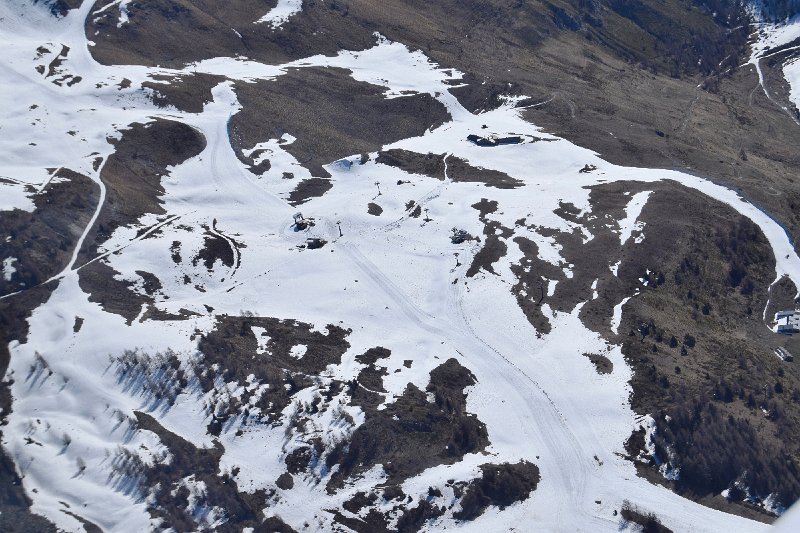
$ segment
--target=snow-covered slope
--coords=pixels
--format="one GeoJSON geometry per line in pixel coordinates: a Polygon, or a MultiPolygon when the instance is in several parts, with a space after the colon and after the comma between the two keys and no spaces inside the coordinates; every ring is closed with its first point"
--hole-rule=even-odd
{"type": "MultiPolygon", "coordinates": [[[[761,86],[768,98],[773,99],[764,82],[761,64],[761,60],[779,55],[784,55],[800,49],[800,14],[787,20],[778,23],[764,22],[757,25],[756,30],[757,39],[753,46],[750,61],[757,69],[761,86]]],[[[789,97],[794,105],[800,107],[800,68],[797,57],[789,57],[783,64],[783,72],[785,80],[789,83],[790,87],[789,97]]],[[[782,106],[796,121],[800,119],[793,112],[782,106]]]]}
{"type": "MultiPolygon", "coordinates": [[[[580,319],[581,303],[568,313],[542,308],[553,329],[543,336],[532,327],[509,289],[517,281],[511,267],[525,255],[517,240],[504,236],[507,251],[475,276],[466,272],[483,243],[473,240],[453,244],[452,227],[479,236],[492,223],[538,245],[538,257],[571,276],[559,244],[540,228],[570,232],[579,227],[554,213],[566,201],[582,212],[591,212],[590,187],[616,182],[639,183],[642,191],[631,195],[622,219],[608,221],[624,244],[635,246],[648,227],[637,221],[656,184],[669,181],[722,202],[759,225],[775,254],[777,280],[787,276],[800,288],[800,261],[781,226],[734,191],[689,174],[611,165],[594,153],[550,135],[522,119],[517,97],[495,110],[472,114],[449,92],[462,77],[377,34],[373,48],[273,66],[224,56],[178,70],[96,64],[90,54],[83,21],[94,14],[91,1],[59,20],[21,0],[0,5],[3,95],[0,166],[2,209],[32,210],[35,197],[45,193],[59,167],[89,176],[101,190],[97,206],[48,300],[33,310],[25,343],[12,343],[7,373],[14,405],[3,431],[3,447],[16,465],[33,508],[65,530],[81,530],[83,518],[109,531],[140,531],[170,523],[147,512],[152,496],[137,470],[124,468],[135,455],[144,466],[177,460],[166,445],[135,413],[148,413],[166,430],[203,449],[222,449],[218,474],[228,474],[242,493],[275,490],[264,511],[298,530],[330,531],[335,525],[332,510],[386,482],[390,475],[382,464],[347,480],[340,490],[328,490],[331,472],[322,467],[295,476],[293,488],[276,490],[274,481],[285,472],[285,455],[317,437],[328,448],[349,437],[365,419],[364,410],[349,403],[346,393],[331,394],[327,409],[309,414],[303,430],[292,426],[293,415],[335,381],[348,382],[365,367],[355,357],[378,345],[392,352],[378,364],[387,370],[379,412],[403,395],[410,382],[425,391],[433,370],[451,357],[474,374],[476,382],[468,387],[466,410],[486,424],[489,446],[404,479],[403,493],[416,496],[437,487],[435,502],[457,506],[428,523],[430,529],[507,531],[526,523],[547,531],[613,531],[621,526],[615,511],[626,498],[676,531],[758,531],[764,525],[704,507],[639,477],[622,444],[642,421],[629,407],[631,372],[614,337],[618,316],[606,335],[589,329],[580,319]],[[444,179],[404,171],[380,162],[377,153],[328,162],[332,190],[301,205],[302,213],[316,224],[297,232],[288,198],[295,184],[282,179],[284,171],[302,175],[302,164],[283,149],[293,132],[274,139],[268,131],[256,147],[273,166],[261,177],[251,173],[236,156],[227,134],[230,117],[241,109],[232,80],[273,80],[296,68],[346,68],[354,79],[381,86],[387,99],[428,93],[444,105],[451,119],[420,136],[400,140],[383,148],[435,155],[444,162],[444,179]],[[315,383],[296,392],[275,423],[258,422],[257,398],[272,393],[257,377],[247,384],[218,375],[210,392],[191,379],[166,403],[148,387],[161,381],[146,372],[130,376],[123,367],[132,350],[149,355],[157,374],[161,359],[186,371],[202,359],[198,340],[213,333],[224,317],[268,317],[299,321],[330,337],[329,323],[349,330],[340,362],[328,365],[315,383]],[[134,225],[116,228],[87,262],[79,254],[106,200],[102,168],[129,124],[158,120],[178,121],[199,131],[207,143],[201,153],[170,169],[163,179],[163,214],[146,214],[134,225]],[[447,480],[473,480],[483,465],[524,461],[537,464],[542,479],[529,498],[503,509],[494,506],[472,522],[454,519],[459,500],[447,480]],[[157,107],[142,82],[192,72],[221,76],[201,114],[157,107]],[[80,285],[80,269],[93,262],[105,263],[147,300],[133,321],[108,311],[80,285]],[[507,175],[521,185],[507,189],[461,180],[447,164],[456,160],[507,175]],[[216,437],[207,428],[215,408],[234,397],[254,407],[227,419],[216,437]],[[210,234],[235,249],[232,265],[213,257],[209,269],[197,261],[210,234]],[[484,147],[467,139],[471,135],[519,136],[520,143],[484,147]],[[585,353],[601,353],[613,363],[613,371],[599,375],[585,353]],[[156,277],[160,287],[147,294],[143,272],[156,277]],[[302,247],[310,236],[328,241],[323,248],[302,247]],[[475,207],[485,199],[497,205],[481,215],[475,207]],[[380,217],[367,212],[370,203],[380,206],[380,217]]],[[[182,479],[197,526],[218,526],[227,520],[227,509],[204,505],[205,484],[188,475],[182,479]]],[[[301,2],[282,2],[260,21],[277,26],[301,6],[301,2]]],[[[253,356],[270,357],[269,328],[252,326],[260,347],[253,356]]],[[[300,361],[313,349],[297,343],[291,353],[300,361]]],[[[125,23],[127,1],[109,4],[125,23]]],[[[13,283],[14,270],[3,267],[13,283]]]]}

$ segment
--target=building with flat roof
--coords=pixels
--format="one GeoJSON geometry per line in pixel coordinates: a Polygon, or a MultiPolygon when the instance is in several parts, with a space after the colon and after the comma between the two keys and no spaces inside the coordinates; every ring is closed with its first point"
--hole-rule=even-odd
{"type": "Polygon", "coordinates": [[[777,325],[777,332],[783,334],[789,335],[800,332],[800,310],[787,310],[776,313],[775,318],[777,325]]]}

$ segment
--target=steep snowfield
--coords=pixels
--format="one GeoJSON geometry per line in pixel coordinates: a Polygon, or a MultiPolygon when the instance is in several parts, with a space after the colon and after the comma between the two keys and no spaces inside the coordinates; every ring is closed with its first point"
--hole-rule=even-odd
{"type": "MultiPolygon", "coordinates": [[[[625,498],[658,515],[675,531],[759,531],[766,526],[704,507],[637,477],[634,466],[618,454],[638,421],[628,404],[630,372],[619,348],[585,327],[578,318],[579,306],[570,313],[549,313],[553,332],[538,337],[507,288],[515,282],[508,266],[522,255],[514,243],[494,267],[498,275],[481,275],[464,282],[469,259],[479,248],[478,243],[450,244],[450,229],[455,226],[480,235],[484,227],[471,205],[486,197],[498,201],[499,209],[487,217],[511,228],[522,217],[528,224],[570,231],[570,223],[552,213],[563,199],[582,209],[589,208],[589,186],[623,179],[651,183],[670,179],[724,202],[759,225],[775,251],[778,277],[788,275],[800,287],[800,262],[781,227],[732,191],[696,177],[672,171],[617,167],[600,159],[596,154],[551,136],[523,120],[512,104],[474,116],[447,91],[459,74],[437,68],[420,53],[377,37],[374,49],[274,66],[221,57],[189,68],[239,79],[274,78],[290,67],[337,66],[351,70],[353,78],[386,87],[386,97],[399,98],[408,91],[433,95],[446,106],[453,120],[419,137],[405,139],[386,147],[453,155],[479,167],[501,171],[525,183],[522,188],[506,190],[410,174],[375,162],[375,153],[365,164],[329,164],[333,189],[301,206],[304,214],[317,220],[312,233],[330,242],[320,250],[297,249],[307,235],[290,230],[294,209],[286,203],[278,174],[251,175],[235,156],[227,136],[227,121],[240,108],[231,83],[220,83],[202,114],[155,108],[140,84],[163,69],[100,66],[91,60],[83,30],[91,1],[62,20],[49,19],[17,1],[0,5],[0,40],[7,56],[0,69],[4,101],[15,103],[0,110],[1,175],[41,186],[50,177],[47,168],[69,167],[100,181],[91,163],[97,153],[106,158],[114,149],[106,140],[131,123],[161,116],[184,122],[206,135],[207,149],[174,169],[164,181],[166,218],[144,217],[139,227],[118,229],[103,246],[104,259],[125,279],[138,280],[137,271],[153,272],[163,284],[153,305],[164,311],[192,310],[198,314],[182,321],[135,320],[132,324],[92,303],[77,284],[75,253],[50,301],[33,311],[28,342],[13,345],[7,379],[13,378],[14,409],[3,432],[3,445],[17,465],[35,510],[68,531],[82,528],[62,504],[109,531],[140,531],[152,524],[133,480],[119,477],[113,462],[122,448],[140,453],[146,461],[165,453],[153,432],[132,429],[133,410],[148,410],[168,429],[199,445],[212,446],[200,392],[184,392],[169,410],[119,383],[108,359],[134,347],[153,355],[171,348],[187,361],[196,351],[195,333],[212,330],[216,314],[238,315],[243,309],[259,316],[299,319],[321,328],[330,323],[353,329],[342,364],[329,368],[327,377],[351,378],[357,370],[353,356],[376,344],[392,350],[385,382],[388,402],[411,382],[424,389],[431,369],[454,356],[479,379],[469,392],[468,409],[488,425],[490,455],[473,454],[452,465],[435,467],[405,482],[406,493],[415,494],[449,479],[465,480],[477,475],[479,464],[527,459],[539,466],[542,480],[532,497],[501,512],[494,507],[471,524],[442,519],[435,526],[474,531],[502,531],[528,523],[546,531],[614,531],[620,524],[611,514],[625,498]],[[236,268],[197,269],[188,258],[202,246],[202,235],[184,228],[214,225],[218,231],[246,244],[236,268]],[[57,54],[64,44],[70,48],[59,75],[81,76],[78,83],[57,85],[36,72],[38,46],[57,54]],[[555,139],[486,148],[467,141],[467,135],[480,131],[555,139]],[[599,375],[583,353],[602,353],[613,362],[613,373],[599,375]],[[425,208],[430,221],[409,217],[404,205],[410,198],[425,208]],[[172,241],[183,243],[184,261],[176,266],[169,255],[172,241]],[[180,281],[185,273],[202,282],[204,293],[180,281]],[[384,209],[380,218],[367,214],[366,205],[373,200],[384,209]],[[160,222],[160,231],[143,238],[136,230],[160,222]],[[578,173],[586,163],[598,167],[592,173],[578,173]],[[73,327],[78,316],[84,323],[77,333],[73,327]],[[132,81],[129,88],[119,87],[124,77],[132,81]]],[[[223,471],[241,466],[240,489],[253,490],[270,486],[282,471],[283,428],[266,426],[221,433],[223,471]]],[[[333,496],[312,477],[302,479],[269,510],[299,529],[306,520],[319,530],[329,530],[331,517],[325,511],[386,478],[378,467],[333,496]]],[[[620,226],[620,239],[627,242],[650,192],[634,194],[620,226]]],[[[300,164],[280,148],[290,137],[261,142],[279,171],[300,164]]],[[[518,227],[517,232],[538,243],[541,257],[558,265],[560,247],[533,231],[518,227]]],[[[3,207],[30,208],[30,201],[15,183],[0,182],[3,207]]],[[[329,414],[316,422],[337,436],[336,422],[329,414]]],[[[301,2],[279,2],[283,10],[298,9],[301,2]]]]}

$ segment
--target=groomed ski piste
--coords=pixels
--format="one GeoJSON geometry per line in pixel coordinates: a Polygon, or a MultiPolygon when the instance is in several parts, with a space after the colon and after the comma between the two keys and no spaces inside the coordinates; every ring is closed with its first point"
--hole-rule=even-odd
{"type": "MultiPolygon", "coordinates": [[[[52,177],[46,169],[69,168],[102,182],[91,162],[114,152],[109,140],[133,123],[165,118],[196,127],[208,141],[204,152],[173,168],[163,182],[165,216],[146,215],[137,226],[118,228],[99,252],[123,279],[138,281],[137,270],[154,273],[163,285],[152,305],[166,312],[192,311],[197,314],[176,322],[138,318],[131,323],[91,302],[78,283],[78,249],[48,301],[33,311],[27,343],[13,343],[6,380],[13,380],[13,410],[3,431],[3,446],[16,465],[35,511],[69,532],[84,529],[76,514],[108,531],[143,531],[157,526],[146,510],[147,495],[135,491],[135,482],[115,474],[115,459],[124,448],[150,463],[166,453],[156,434],[132,425],[134,411],[147,411],[170,431],[201,447],[214,446],[200,391],[184,390],[170,409],[157,406],[120,384],[108,360],[134,348],[152,354],[173,350],[187,365],[197,354],[197,334],[213,330],[217,316],[238,314],[294,319],[323,328],[329,323],[352,329],[341,365],[331,365],[321,378],[349,380],[362,368],[353,357],[378,344],[388,349],[385,402],[390,403],[411,382],[424,390],[431,370],[452,356],[476,375],[477,383],[469,389],[467,409],[488,425],[488,453],[469,454],[456,464],[433,467],[403,483],[406,494],[419,494],[434,486],[452,499],[444,480],[476,478],[481,464],[527,460],[539,466],[542,481],[528,499],[502,510],[492,507],[473,522],[455,521],[449,514],[432,522],[429,529],[469,531],[616,531],[622,526],[612,513],[626,498],[676,531],[766,531],[767,525],[704,507],[637,476],[634,464],[625,458],[624,442],[643,421],[629,407],[631,373],[619,348],[582,324],[579,305],[570,313],[556,313],[545,306],[553,331],[540,336],[526,319],[509,289],[516,281],[509,267],[524,255],[510,238],[507,253],[494,264],[495,275],[480,274],[464,282],[467,265],[481,246],[473,241],[452,245],[449,234],[454,226],[479,236],[485,227],[471,206],[485,197],[499,204],[487,217],[538,244],[540,257],[569,272],[556,242],[529,228],[544,227],[569,232],[578,227],[553,213],[564,200],[588,211],[590,186],[617,181],[653,183],[670,180],[723,202],[760,226],[776,257],[776,280],[787,275],[800,288],[800,261],[781,226],[730,190],[701,178],[673,171],[622,167],[609,164],[590,151],[554,137],[522,119],[513,96],[499,109],[472,115],[448,90],[459,83],[459,74],[431,63],[423,54],[377,36],[374,48],[280,65],[263,65],[240,58],[220,58],[186,66],[186,72],[208,72],[236,80],[274,79],[292,68],[337,66],[350,70],[354,79],[385,87],[385,98],[401,98],[410,92],[431,94],[447,107],[451,120],[423,135],[383,147],[458,157],[477,167],[501,171],[525,184],[510,190],[407,173],[357,156],[327,165],[334,188],[302,205],[303,214],[315,217],[314,235],[329,241],[322,250],[299,250],[307,235],[290,230],[296,210],[285,201],[290,187],[279,178],[284,171],[301,172],[301,164],[281,148],[293,139],[262,139],[273,167],[258,178],[235,155],[228,137],[228,119],[240,109],[233,85],[224,81],[213,89],[213,99],[199,115],[155,107],[142,83],[157,75],[182,71],[128,66],[103,66],[92,60],[83,22],[93,15],[89,1],[60,20],[23,0],[9,0],[0,4],[0,35],[5,57],[0,65],[4,98],[0,134],[0,174],[19,183],[0,183],[1,209],[34,209],[28,184],[40,192],[52,177]],[[186,259],[203,247],[202,232],[185,230],[205,225],[246,244],[235,269],[219,264],[211,272],[171,260],[170,243],[180,241],[186,259]],[[61,70],[82,80],[58,87],[35,71],[37,47],[70,48],[61,70]],[[486,148],[466,140],[474,132],[554,139],[486,148]],[[428,220],[407,216],[408,185],[400,192],[396,181],[407,180],[428,220]],[[602,353],[613,362],[613,372],[599,375],[583,353],[602,353]],[[204,293],[181,281],[186,272],[204,285],[204,293]],[[381,217],[368,215],[365,206],[373,200],[384,209],[381,217]],[[586,163],[597,167],[592,173],[578,172],[586,163]],[[139,233],[157,224],[158,231],[139,233]]],[[[239,435],[228,426],[217,439],[224,448],[221,470],[234,471],[240,491],[270,488],[284,469],[282,453],[291,447],[285,426],[251,425],[239,435]]],[[[281,492],[266,511],[299,530],[332,530],[331,513],[359,491],[371,490],[387,476],[379,466],[330,495],[313,475],[298,479],[292,491],[281,492]]],[[[648,232],[636,220],[649,194],[632,194],[625,221],[617,221],[623,243],[634,230],[648,232]]],[[[347,435],[328,410],[314,421],[320,436],[329,442],[347,435]]],[[[197,509],[207,527],[224,520],[224,509],[197,509]]],[[[343,405],[357,425],[364,419],[358,408],[343,405]]],[[[243,394],[220,381],[217,394],[243,394]]],[[[297,398],[308,401],[314,391],[307,388],[297,398]]]]}

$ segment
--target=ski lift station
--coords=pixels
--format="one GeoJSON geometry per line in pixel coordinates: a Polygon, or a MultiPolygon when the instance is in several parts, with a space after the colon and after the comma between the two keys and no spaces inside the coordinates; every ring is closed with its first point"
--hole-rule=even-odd
{"type": "Polygon", "coordinates": [[[301,212],[298,212],[293,215],[293,219],[294,223],[293,226],[295,231],[302,231],[307,229],[311,225],[313,225],[313,219],[306,219],[301,212]]]}
{"type": "Polygon", "coordinates": [[[777,332],[782,334],[791,335],[800,332],[800,310],[789,310],[776,313],[775,317],[777,324],[777,332]]]}

